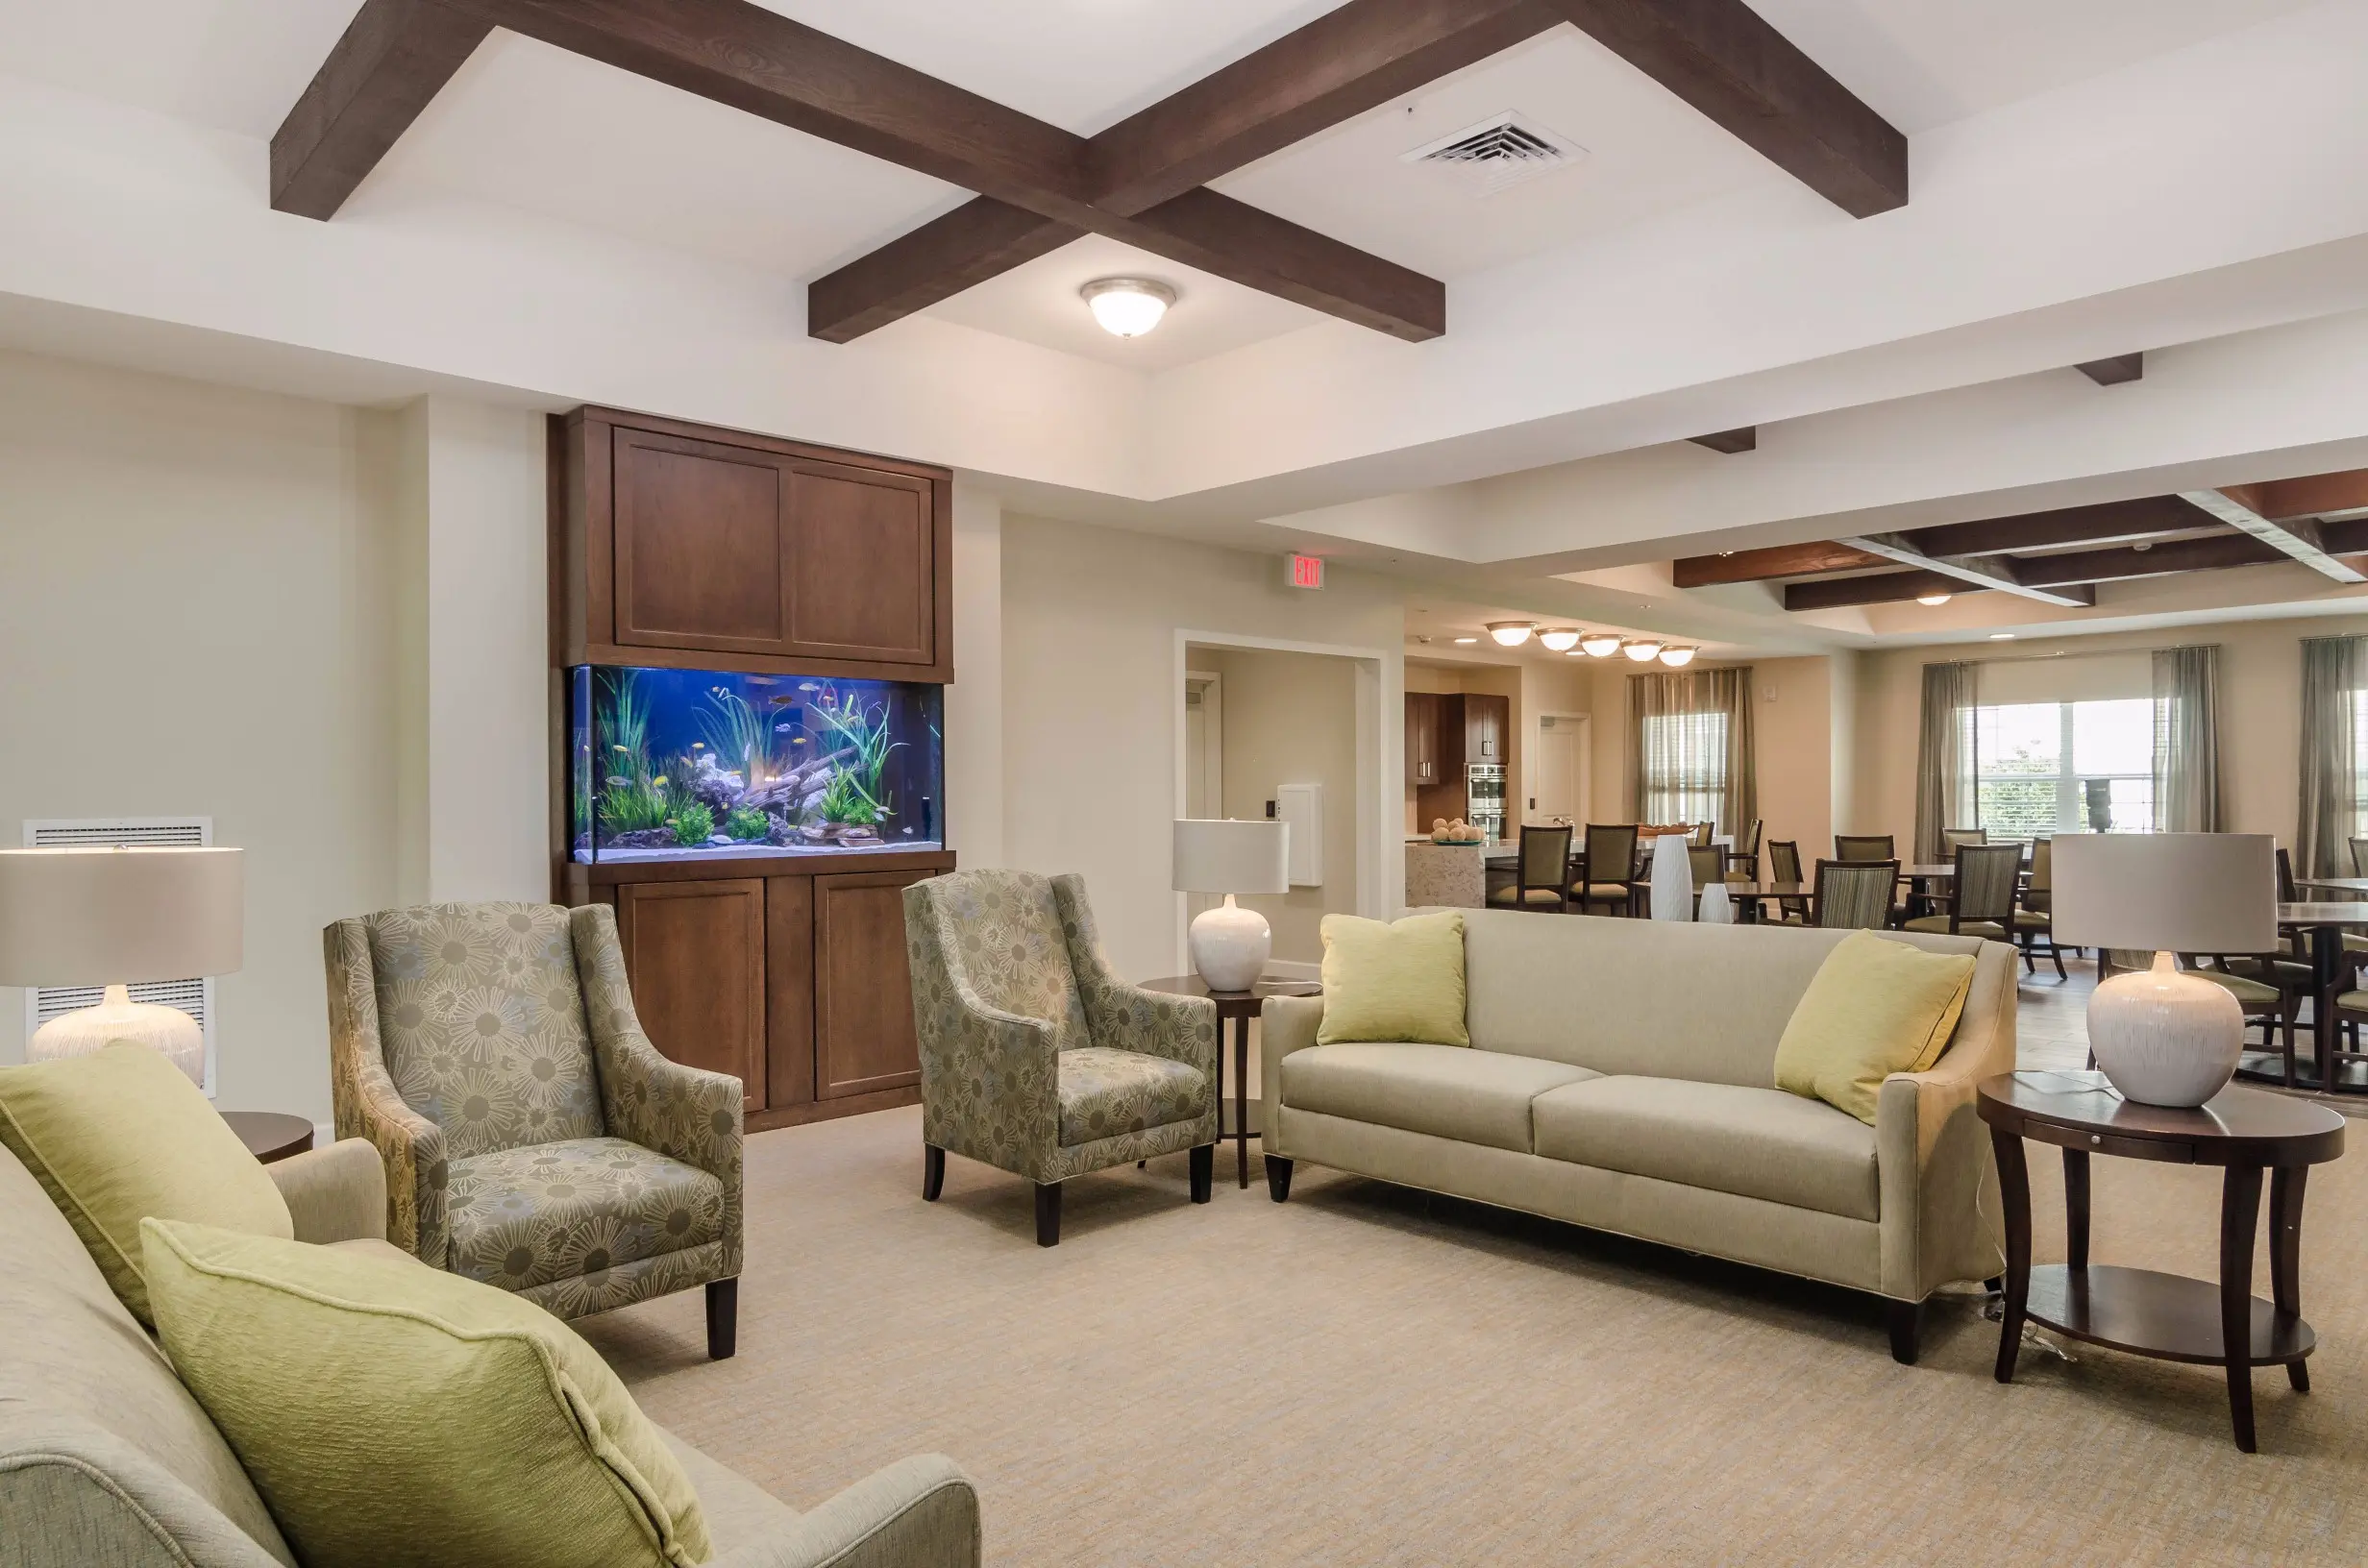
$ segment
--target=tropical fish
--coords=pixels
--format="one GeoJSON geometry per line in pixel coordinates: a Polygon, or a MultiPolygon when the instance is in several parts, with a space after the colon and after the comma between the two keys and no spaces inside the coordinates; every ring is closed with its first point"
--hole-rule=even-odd
{"type": "Polygon", "coordinates": [[[604,780],[607,785],[623,787],[628,786],[632,782],[629,777],[622,775],[609,775],[604,780]]]}
{"type": "Polygon", "coordinates": [[[816,692],[822,689],[818,683],[810,681],[801,683],[797,690],[803,692],[816,692]]]}
{"type": "Polygon", "coordinates": [[[696,741],[692,743],[693,749],[704,749],[704,743],[696,741]]]}
{"type": "Polygon", "coordinates": [[[627,753],[630,750],[627,746],[621,744],[612,746],[612,750],[619,753],[627,753]]]}
{"type": "Polygon", "coordinates": [[[778,683],[777,678],[764,675],[751,675],[746,677],[749,684],[761,687],[769,687],[778,683]]]}
{"type": "Polygon", "coordinates": [[[793,739],[793,745],[804,745],[808,744],[808,738],[800,734],[793,739]]]}
{"type": "Polygon", "coordinates": [[[668,777],[661,775],[653,780],[653,787],[665,787],[669,782],[668,777]]]}
{"type": "Polygon", "coordinates": [[[775,725],[775,733],[791,733],[796,726],[787,723],[775,725]]]}

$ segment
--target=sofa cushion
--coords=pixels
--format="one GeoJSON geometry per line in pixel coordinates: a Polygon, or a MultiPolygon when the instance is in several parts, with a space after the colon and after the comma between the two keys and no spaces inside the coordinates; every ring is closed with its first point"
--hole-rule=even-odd
{"type": "Polygon", "coordinates": [[[1829,954],[1788,1022],[1774,1061],[1774,1085],[1795,1094],[1817,1097],[1872,1126],[1882,1081],[1890,1074],[1928,1070],[1943,1052],[1965,1005],[1977,963],[1973,955],[1923,952],[1873,932],[1855,931],[1829,954]]]}
{"type": "Polygon", "coordinates": [[[1068,1148],[1121,1135],[1196,1119],[1208,1113],[1210,1088],[1206,1075],[1191,1066],[1163,1057],[1120,1049],[1087,1046],[1060,1053],[1058,1069],[1059,1142],[1068,1148]]]}
{"type": "Polygon", "coordinates": [[[1869,1221],[1879,1218],[1876,1141],[1873,1128],[1819,1101],[1776,1090],[1639,1076],[1595,1077],[1541,1094],[1535,1102],[1536,1150],[1541,1156],[1869,1221]]]}
{"type": "Polygon", "coordinates": [[[1526,1153],[1532,1150],[1531,1102],[1540,1094],[1596,1077],[1590,1069],[1514,1055],[1435,1044],[1397,1042],[1342,1042],[1294,1051],[1279,1064],[1284,1103],[1292,1108],[1526,1153]]]}
{"type": "Polygon", "coordinates": [[[1452,911],[1407,917],[1391,923],[1342,914],[1325,915],[1320,923],[1325,1011],[1317,1036],[1319,1042],[1391,1041],[1420,1041],[1458,1046],[1468,1045],[1463,915],[1452,911]]]}
{"type": "Polygon", "coordinates": [[[141,1230],[161,1343],[185,1381],[222,1428],[307,1568],[429,1568],[460,1563],[505,1564],[508,1568],[689,1568],[713,1555],[700,1502],[679,1463],[602,1358],[556,1318],[519,1297],[408,1261],[150,1219],[141,1230]]]}
{"type": "Polygon", "coordinates": [[[49,1200],[66,1217],[119,1298],[143,1324],[151,1321],[141,1264],[140,1221],[148,1215],[196,1220],[234,1230],[293,1237],[293,1218],[277,1186],[186,1075],[154,1049],[119,1041],[88,1055],[0,1069],[0,1141],[37,1178],[49,1200]]]}
{"type": "Polygon", "coordinates": [[[725,1192],[718,1177],[620,1138],[595,1138],[499,1151],[452,1162],[449,1187],[450,1269],[510,1291],[577,1277],[717,1241],[724,1230],[725,1192]]]}

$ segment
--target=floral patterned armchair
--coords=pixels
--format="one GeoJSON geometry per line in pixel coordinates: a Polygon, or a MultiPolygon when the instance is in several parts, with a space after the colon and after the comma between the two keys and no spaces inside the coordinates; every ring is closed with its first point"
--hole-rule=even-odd
{"type": "Polygon", "coordinates": [[[742,1249],[742,1086],[736,1078],[679,1066],[657,1053],[636,1020],[612,910],[513,903],[435,904],[338,920],[324,930],[336,1135],[372,1141],[386,1165],[390,1239],[431,1264],[522,1294],[561,1317],[577,1317],[704,1284],[710,1357],[733,1354],[742,1249]]]}
{"type": "Polygon", "coordinates": [[[924,1198],[938,1198],[949,1150],[1011,1172],[1035,1183],[1037,1239],[1043,1247],[1058,1244],[1062,1184],[1066,1178],[1189,1149],[1191,1201],[1209,1202],[1219,1121],[1215,1091],[1219,1040],[1215,1004],[1206,998],[1150,992],[1118,978],[1100,950],[1081,878],[989,869],[956,872],[917,883],[904,891],[905,921],[920,1050],[925,1148],[924,1198]]]}

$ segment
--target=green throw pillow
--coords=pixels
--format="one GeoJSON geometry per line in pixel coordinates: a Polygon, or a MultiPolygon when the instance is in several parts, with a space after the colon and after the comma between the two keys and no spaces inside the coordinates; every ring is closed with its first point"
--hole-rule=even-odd
{"type": "Polygon", "coordinates": [[[1847,937],[1830,952],[1794,1009],[1774,1058],[1776,1087],[1804,1096],[1819,1098],[1872,1125],[1882,1081],[1891,1073],[1926,1071],[1943,1052],[1966,1001],[1976,963],[1973,955],[1931,952],[1862,930],[1847,937]]]}
{"type": "Polygon", "coordinates": [[[147,1216],[193,1220],[232,1230],[292,1238],[292,1217],[276,1184],[190,1080],[164,1057],[144,1045],[119,1041],[87,1055],[0,1069],[0,1141],[31,1170],[88,1250],[118,1298],[144,1324],[153,1324],[141,1265],[140,1221],[147,1216]]]}
{"type": "Polygon", "coordinates": [[[1416,1041],[1467,1046],[1464,919],[1458,911],[1409,917],[1390,923],[1336,913],[1322,919],[1324,1012],[1317,1036],[1319,1045],[1339,1041],[1416,1041]]]}
{"type": "Polygon", "coordinates": [[[305,1568],[451,1568],[459,1563],[523,1568],[656,1568],[703,1562],[712,1551],[699,1501],[680,1466],[612,1371],[575,1333],[530,1301],[413,1261],[150,1219],[141,1228],[159,1336],[179,1376],[221,1430],[305,1568]]]}

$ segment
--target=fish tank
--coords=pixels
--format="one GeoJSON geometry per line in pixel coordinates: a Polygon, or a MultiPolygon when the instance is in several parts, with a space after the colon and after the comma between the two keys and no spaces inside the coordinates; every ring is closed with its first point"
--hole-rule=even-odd
{"type": "Polygon", "coordinates": [[[828,856],[893,848],[942,849],[942,687],[933,684],[584,665],[570,671],[572,858],[584,864],[765,856],[828,856]]]}

